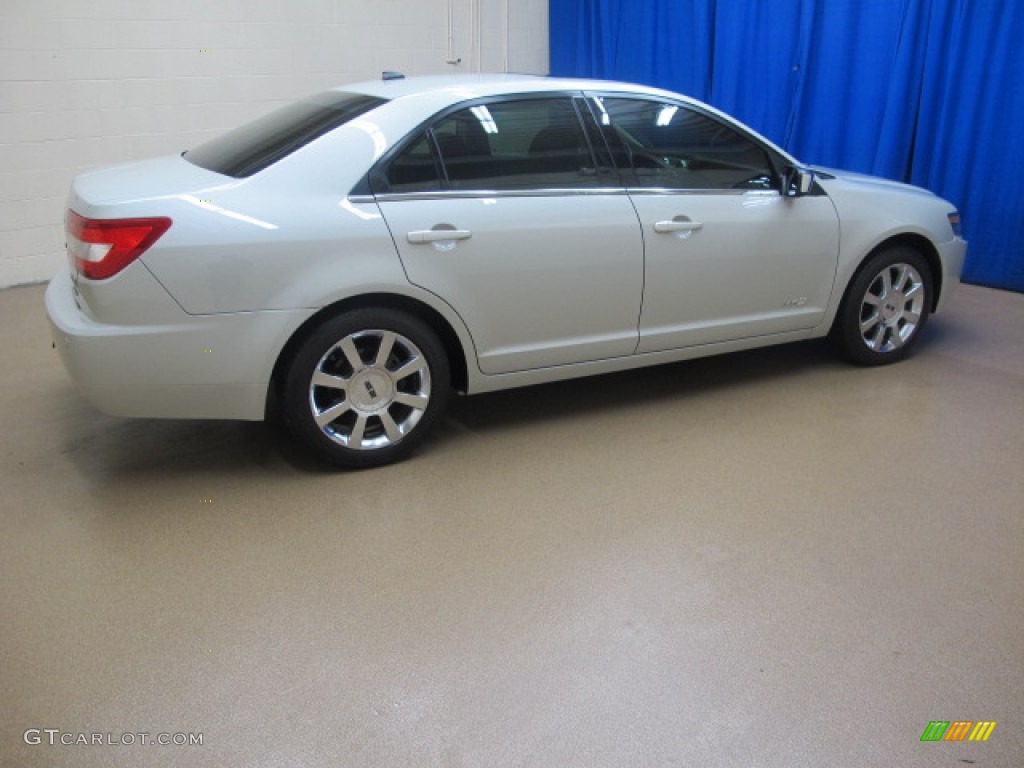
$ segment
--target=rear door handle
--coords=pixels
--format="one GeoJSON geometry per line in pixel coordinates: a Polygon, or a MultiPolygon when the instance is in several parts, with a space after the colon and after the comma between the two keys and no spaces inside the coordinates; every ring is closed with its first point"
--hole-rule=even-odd
{"type": "Polygon", "coordinates": [[[409,243],[417,244],[420,243],[428,243],[469,239],[472,235],[471,230],[445,229],[433,229],[425,230],[411,231],[407,233],[407,239],[409,243]]]}
{"type": "Polygon", "coordinates": [[[700,229],[704,226],[701,222],[693,221],[683,217],[676,217],[675,219],[656,222],[654,225],[654,230],[659,233],[668,233],[684,231],[695,231],[700,229]]]}

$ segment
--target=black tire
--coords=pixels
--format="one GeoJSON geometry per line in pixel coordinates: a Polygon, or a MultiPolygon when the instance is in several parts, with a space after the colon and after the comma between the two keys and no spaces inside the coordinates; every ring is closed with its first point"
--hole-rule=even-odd
{"type": "Polygon", "coordinates": [[[324,462],[347,468],[366,468],[380,466],[406,458],[425,438],[446,407],[450,386],[450,373],[445,349],[429,326],[408,315],[391,309],[356,309],[328,319],[303,340],[285,367],[281,410],[284,422],[294,438],[324,462]]]}
{"type": "Polygon", "coordinates": [[[882,365],[905,359],[917,343],[930,315],[933,298],[933,280],[930,265],[918,251],[903,245],[882,250],[870,257],[860,268],[849,285],[832,329],[832,337],[847,358],[860,365],[882,365]]]}

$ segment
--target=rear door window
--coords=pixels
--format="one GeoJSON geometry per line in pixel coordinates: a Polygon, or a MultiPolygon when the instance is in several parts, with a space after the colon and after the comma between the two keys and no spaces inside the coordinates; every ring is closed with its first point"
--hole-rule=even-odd
{"type": "Polygon", "coordinates": [[[430,137],[425,131],[417,137],[390,163],[385,172],[386,187],[393,193],[409,193],[442,190],[443,184],[442,175],[430,137]]]}
{"type": "Polygon", "coordinates": [[[597,185],[594,159],[571,98],[561,97],[498,101],[472,106],[449,115],[435,125],[434,133],[451,190],[508,190],[592,187],[597,185]]]}
{"type": "Polygon", "coordinates": [[[610,160],[604,157],[602,169],[596,168],[590,140],[585,132],[572,97],[558,96],[542,98],[500,99],[479,103],[444,115],[424,132],[412,138],[410,142],[371,176],[374,192],[395,194],[437,191],[487,192],[592,188],[607,182],[610,160]]]}

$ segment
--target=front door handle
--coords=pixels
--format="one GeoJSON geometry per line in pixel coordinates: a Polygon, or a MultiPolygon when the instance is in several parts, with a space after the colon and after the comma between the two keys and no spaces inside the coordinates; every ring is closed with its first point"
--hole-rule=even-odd
{"type": "Polygon", "coordinates": [[[668,233],[686,231],[695,231],[700,229],[704,226],[701,222],[693,221],[686,217],[679,216],[671,220],[659,221],[654,224],[654,230],[659,233],[668,233]]]}
{"type": "Polygon", "coordinates": [[[469,239],[472,235],[471,230],[447,229],[433,229],[427,230],[411,231],[407,233],[407,241],[414,244],[461,240],[469,239]]]}

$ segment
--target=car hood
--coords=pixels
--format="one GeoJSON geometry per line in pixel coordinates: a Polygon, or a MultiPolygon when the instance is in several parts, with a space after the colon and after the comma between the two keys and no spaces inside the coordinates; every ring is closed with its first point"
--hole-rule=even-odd
{"type": "Polygon", "coordinates": [[[928,197],[936,197],[933,193],[923,188],[889,179],[844,170],[815,166],[811,166],[818,175],[818,179],[827,190],[833,185],[835,181],[839,181],[843,186],[854,186],[866,189],[890,190],[922,195],[928,197]]]}

